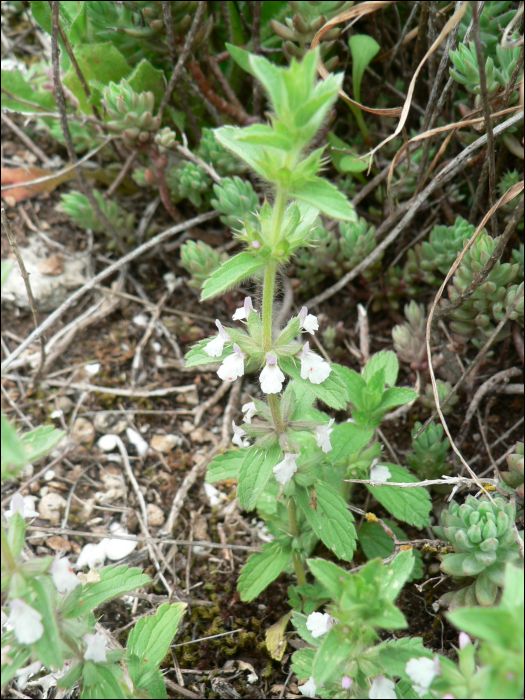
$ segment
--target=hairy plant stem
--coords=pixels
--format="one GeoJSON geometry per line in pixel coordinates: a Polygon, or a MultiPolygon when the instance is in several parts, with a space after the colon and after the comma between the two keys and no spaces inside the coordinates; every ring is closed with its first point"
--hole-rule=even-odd
{"type": "MultiPolygon", "coordinates": [[[[288,505],[288,509],[290,533],[293,537],[297,537],[299,533],[297,528],[296,509],[296,505],[293,497],[289,499],[288,505]]],[[[304,585],[306,582],[306,576],[303,564],[300,555],[294,552],[292,556],[293,558],[294,569],[296,574],[297,580],[299,585],[304,585]]]]}

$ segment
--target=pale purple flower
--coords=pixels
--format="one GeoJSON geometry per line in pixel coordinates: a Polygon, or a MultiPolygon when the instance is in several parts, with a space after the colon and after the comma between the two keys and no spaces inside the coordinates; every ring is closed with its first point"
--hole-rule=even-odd
{"type": "Polygon", "coordinates": [[[459,637],[459,649],[461,650],[465,648],[468,644],[471,644],[471,640],[468,634],[464,632],[460,632],[459,637]]]}
{"type": "Polygon", "coordinates": [[[250,313],[255,311],[253,308],[252,301],[251,297],[245,297],[243,306],[238,308],[232,317],[232,320],[248,320],[250,313]]]}
{"type": "Polygon", "coordinates": [[[220,378],[226,381],[234,381],[239,377],[244,375],[244,359],[247,358],[247,354],[243,352],[238,345],[234,343],[233,346],[234,353],[228,356],[227,356],[221,365],[217,373],[220,378]]]}
{"type": "Polygon", "coordinates": [[[406,664],[405,671],[409,677],[413,684],[414,691],[421,697],[426,694],[435,676],[441,673],[439,662],[439,657],[436,655],[433,660],[426,657],[414,658],[410,659],[406,664]]]}
{"type": "Polygon", "coordinates": [[[244,423],[250,423],[253,416],[257,414],[257,410],[254,401],[246,403],[242,407],[242,411],[245,415],[244,416],[244,423]]]}
{"type": "Polygon", "coordinates": [[[396,695],[394,682],[384,676],[378,676],[373,681],[369,693],[369,698],[373,700],[396,700],[397,696],[396,695]]]}
{"type": "Polygon", "coordinates": [[[277,481],[281,484],[284,485],[288,483],[296,472],[298,468],[296,464],[299,454],[289,453],[285,452],[284,460],[282,461],[273,468],[273,472],[277,481]]]}
{"type": "Polygon", "coordinates": [[[40,639],[44,632],[44,627],[41,621],[43,616],[36,610],[27,604],[24,600],[18,598],[10,601],[11,612],[9,616],[9,620],[13,627],[15,636],[20,644],[24,644],[31,645],[40,639]]]}
{"type": "Polygon", "coordinates": [[[267,394],[273,394],[278,393],[282,390],[282,385],[285,379],[285,375],[278,366],[276,356],[272,355],[266,355],[266,365],[263,369],[260,375],[260,382],[262,391],[267,394]]]}
{"type": "Polygon", "coordinates": [[[370,470],[370,480],[378,482],[387,482],[392,476],[390,471],[387,466],[373,463],[370,470]]]}
{"type": "Polygon", "coordinates": [[[348,676],[349,675],[344,675],[341,682],[342,687],[345,691],[350,689],[353,682],[353,679],[348,676]]]}
{"type": "Polygon", "coordinates": [[[241,427],[236,425],[232,419],[232,426],[234,434],[232,440],[233,444],[237,445],[240,447],[248,447],[250,444],[248,439],[242,439],[247,434],[245,430],[241,427]]]}
{"type": "Polygon", "coordinates": [[[22,518],[29,518],[38,517],[39,513],[35,509],[35,498],[32,496],[23,497],[20,493],[16,493],[12,498],[10,502],[10,509],[4,514],[8,520],[16,511],[20,514],[22,518]]]}
{"type": "Polygon", "coordinates": [[[306,628],[310,631],[313,638],[319,637],[327,633],[333,624],[331,616],[326,613],[313,612],[308,617],[306,623],[306,628]]]}
{"type": "Polygon", "coordinates": [[[87,648],[84,654],[84,658],[86,661],[90,660],[94,662],[100,662],[104,663],[107,662],[106,649],[106,639],[99,633],[93,634],[87,633],[81,638],[87,643],[87,648]]]}
{"type": "Polygon", "coordinates": [[[307,307],[302,307],[299,314],[300,324],[300,328],[314,336],[315,332],[319,328],[317,317],[311,314],[308,314],[308,310],[307,307]]]}
{"type": "Polygon", "coordinates": [[[313,676],[310,676],[309,680],[301,686],[299,686],[299,690],[302,695],[309,698],[315,698],[317,688],[313,676]]]}
{"type": "Polygon", "coordinates": [[[321,384],[327,379],[331,372],[331,366],[316,353],[309,350],[309,343],[306,341],[300,354],[301,362],[301,378],[304,380],[309,379],[314,384],[321,384]]]}
{"type": "Polygon", "coordinates": [[[18,678],[17,683],[21,690],[24,690],[27,684],[29,677],[39,672],[42,666],[41,662],[38,660],[25,667],[18,669],[15,673],[18,678]]]}
{"type": "Polygon", "coordinates": [[[329,423],[324,425],[318,425],[315,429],[317,444],[318,447],[321,448],[324,453],[331,451],[332,447],[330,440],[330,435],[334,429],[330,427],[334,424],[334,419],[330,419],[329,423]]]}
{"type": "Polygon", "coordinates": [[[58,592],[63,593],[72,591],[76,586],[80,585],[80,581],[74,572],[67,557],[61,558],[57,555],[51,567],[51,574],[58,592]]]}
{"type": "Polygon", "coordinates": [[[222,355],[225,343],[227,342],[231,342],[231,338],[227,332],[223,327],[219,320],[216,320],[216,325],[220,333],[212,339],[204,348],[204,352],[211,357],[219,357],[222,355]]]}

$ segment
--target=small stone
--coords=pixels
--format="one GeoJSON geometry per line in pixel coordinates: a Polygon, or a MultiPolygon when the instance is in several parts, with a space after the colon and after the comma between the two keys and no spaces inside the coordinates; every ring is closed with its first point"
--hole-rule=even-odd
{"type": "Polygon", "coordinates": [[[86,419],[81,417],[76,419],[75,423],[74,423],[71,435],[73,442],[80,444],[89,444],[93,442],[95,438],[95,429],[92,423],[91,423],[86,419]]]}
{"type": "Polygon", "coordinates": [[[201,444],[213,441],[213,434],[209,431],[208,431],[201,427],[200,427],[190,432],[190,438],[195,442],[201,444]]]}
{"type": "Polygon", "coordinates": [[[60,513],[65,510],[67,503],[63,497],[56,493],[51,492],[46,494],[41,500],[38,506],[38,510],[42,519],[49,520],[52,525],[58,525],[60,520],[60,513]]]}
{"type": "Polygon", "coordinates": [[[164,524],[165,518],[164,513],[160,507],[155,504],[149,503],[146,509],[148,525],[152,527],[159,527],[164,524]]]}
{"type": "Polygon", "coordinates": [[[51,549],[55,551],[60,551],[64,550],[70,552],[72,547],[70,542],[66,539],[57,535],[49,538],[45,541],[46,545],[51,549]]]}
{"type": "Polygon", "coordinates": [[[72,410],[74,406],[73,401],[66,396],[62,396],[57,399],[57,408],[62,411],[64,415],[68,415],[72,410]]]}
{"type": "Polygon", "coordinates": [[[186,404],[192,406],[196,406],[200,403],[198,395],[197,390],[192,391],[184,394],[180,394],[177,398],[177,402],[186,404]]]}
{"type": "Polygon", "coordinates": [[[193,423],[187,420],[184,420],[182,424],[181,429],[182,433],[186,435],[190,434],[194,429],[195,427],[193,423]]]}
{"type": "Polygon", "coordinates": [[[151,449],[152,449],[163,454],[170,454],[173,448],[174,447],[180,445],[180,439],[178,436],[169,434],[171,435],[154,435],[151,441],[150,445],[151,449]]]}
{"type": "Polygon", "coordinates": [[[38,266],[40,272],[44,275],[57,276],[63,273],[64,267],[64,258],[61,254],[57,254],[49,257],[41,262],[38,266]]]}

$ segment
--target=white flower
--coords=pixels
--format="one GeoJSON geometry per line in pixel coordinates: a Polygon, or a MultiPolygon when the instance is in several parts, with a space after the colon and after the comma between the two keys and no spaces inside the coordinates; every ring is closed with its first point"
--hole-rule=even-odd
{"type": "Polygon", "coordinates": [[[251,297],[246,297],[244,301],[244,305],[238,308],[232,317],[232,320],[248,320],[250,313],[254,311],[251,297]]]}
{"type": "Polygon", "coordinates": [[[306,623],[306,627],[311,633],[314,638],[320,637],[329,631],[333,623],[331,616],[326,613],[313,612],[308,617],[306,623]]]}
{"type": "Polygon", "coordinates": [[[246,353],[242,352],[240,348],[237,344],[233,344],[234,353],[225,358],[225,359],[217,372],[218,376],[222,379],[230,382],[235,380],[239,377],[244,375],[244,360],[247,356],[246,353]]]}
{"type": "MultiPolygon", "coordinates": [[[[106,538],[102,540],[99,546],[104,548],[106,557],[109,559],[114,561],[122,559],[128,556],[137,548],[139,542],[135,538],[131,539],[120,539],[120,537],[113,538],[106,538]]],[[[130,534],[119,522],[112,522],[109,528],[114,535],[121,536],[129,536],[130,534]]]]}
{"type": "Polygon", "coordinates": [[[334,429],[330,427],[334,424],[334,419],[330,419],[329,423],[325,425],[319,425],[315,428],[317,444],[318,447],[321,448],[324,453],[331,451],[332,447],[330,440],[330,435],[334,429]]]}
{"type": "Polygon", "coordinates": [[[253,416],[257,414],[257,410],[254,401],[247,403],[242,406],[242,412],[245,413],[244,418],[244,423],[250,423],[253,416]]]}
{"type": "Polygon", "coordinates": [[[204,352],[211,357],[221,357],[225,343],[229,341],[231,342],[231,339],[229,335],[223,327],[219,320],[216,320],[216,325],[220,333],[210,341],[204,348],[204,352]]]}
{"type": "Polygon", "coordinates": [[[248,439],[243,440],[243,436],[247,434],[245,430],[241,427],[236,425],[232,419],[232,426],[234,434],[232,439],[232,443],[240,447],[248,447],[250,444],[248,439]]]}
{"type": "Polygon", "coordinates": [[[299,314],[300,324],[300,328],[314,336],[315,332],[319,328],[317,317],[311,314],[308,314],[308,310],[307,307],[302,307],[299,314]]]}
{"type": "Polygon", "coordinates": [[[126,430],[126,434],[130,443],[134,446],[138,454],[141,458],[145,457],[148,452],[149,448],[148,443],[144,439],[138,432],[133,429],[128,427],[126,430]]]}
{"type": "Polygon", "coordinates": [[[106,558],[106,547],[107,539],[103,539],[99,544],[88,544],[84,546],[79,556],[75,565],[76,570],[87,566],[91,569],[98,569],[103,566],[106,558]]]}
{"type": "Polygon", "coordinates": [[[100,363],[96,363],[92,364],[89,364],[84,366],[84,370],[89,374],[92,376],[96,375],[99,372],[100,368],[100,363]]]}
{"type": "Polygon", "coordinates": [[[34,643],[40,639],[44,632],[44,627],[41,621],[43,616],[36,610],[30,606],[22,599],[14,599],[10,602],[11,612],[8,619],[13,626],[14,633],[19,643],[30,645],[34,643]]]}
{"type": "Polygon", "coordinates": [[[310,676],[309,680],[301,686],[299,686],[299,690],[302,695],[309,698],[315,698],[317,688],[313,676],[310,676]]]}
{"type": "Polygon", "coordinates": [[[325,381],[331,372],[331,368],[329,364],[318,355],[316,353],[309,350],[309,343],[306,342],[300,355],[301,359],[301,378],[305,380],[308,379],[314,384],[320,384],[325,381]]]}
{"type": "Polygon", "coordinates": [[[37,660],[28,666],[23,668],[18,669],[15,673],[18,678],[18,685],[22,691],[24,690],[27,684],[29,677],[33,675],[39,671],[42,666],[41,662],[37,660]]]}
{"type": "Polygon", "coordinates": [[[99,633],[93,634],[87,633],[81,638],[86,642],[87,646],[86,652],[84,654],[84,658],[86,661],[90,660],[96,662],[107,662],[106,649],[106,639],[99,633]]]}
{"type": "Polygon", "coordinates": [[[426,694],[435,676],[441,673],[439,662],[439,657],[436,655],[433,660],[426,657],[414,658],[410,659],[406,664],[405,671],[411,680],[413,684],[414,691],[421,697],[426,694]]]}
{"type": "Polygon", "coordinates": [[[222,500],[226,500],[226,496],[211,484],[207,483],[204,483],[204,490],[207,497],[209,500],[211,508],[212,507],[220,505],[222,500]]]}
{"type": "Polygon", "coordinates": [[[263,369],[260,375],[260,382],[262,391],[267,394],[275,394],[281,391],[285,376],[278,365],[276,356],[272,355],[267,355],[266,360],[266,365],[263,369]]]}
{"type": "Polygon", "coordinates": [[[396,700],[395,686],[394,682],[382,676],[378,676],[373,681],[369,693],[369,698],[377,700],[396,700]]]}
{"type": "Polygon", "coordinates": [[[373,463],[370,472],[370,480],[380,482],[387,482],[392,476],[390,471],[387,466],[373,463]]]}
{"type": "Polygon", "coordinates": [[[20,514],[22,518],[29,518],[38,517],[39,513],[35,509],[35,496],[28,496],[24,497],[20,493],[16,493],[12,498],[10,502],[10,509],[4,514],[8,520],[16,511],[20,514]]]}
{"type": "Polygon", "coordinates": [[[72,591],[76,586],[80,585],[80,581],[74,572],[67,557],[61,558],[57,555],[51,567],[51,574],[58,592],[63,593],[72,591]]]}
{"type": "Polygon", "coordinates": [[[288,483],[296,472],[298,468],[296,464],[299,454],[294,454],[285,452],[284,460],[282,461],[273,468],[273,472],[277,481],[283,485],[288,483]]]}

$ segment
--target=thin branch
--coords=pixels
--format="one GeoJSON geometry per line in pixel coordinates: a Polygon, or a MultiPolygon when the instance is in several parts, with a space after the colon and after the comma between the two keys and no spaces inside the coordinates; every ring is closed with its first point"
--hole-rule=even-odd
{"type": "MultiPolygon", "coordinates": [[[[88,102],[91,96],[91,92],[74,54],[67,36],[62,27],[60,21],[58,21],[58,28],[67,53],[70,59],[88,102]]],[[[100,113],[96,105],[92,105],[94,115],[97,119],[101,119],[100,113]]]]}
{"type": "Polygon", "coordinates": [[[343,479],[348,483],[358,483],[373,486],[393,486],[401,488],[412,488],[423,487],[446,484],[447,485],[462,484],[470,486],[482,487],[484,489],[488,487],[489,490],[494,490],[499,483],[498,479],[489,479],[483,478],[481,485],[478,477],[474,478],[469,478],[461,476],[453,477],[444,477],[440,479],[431,479],[418,482],[380,482],[372,480],[354,479],[343,479]]]}
{"type": "Polygon", "coordinates": [[[22,129],[9,118],[6,114],[2,113],[1,116],[1,121],[7,125],[11,130],[39,159],[46,167],[53,167],[54,165],[53,161],[49,159],[46,155],[25,133],[22,129]]]}

